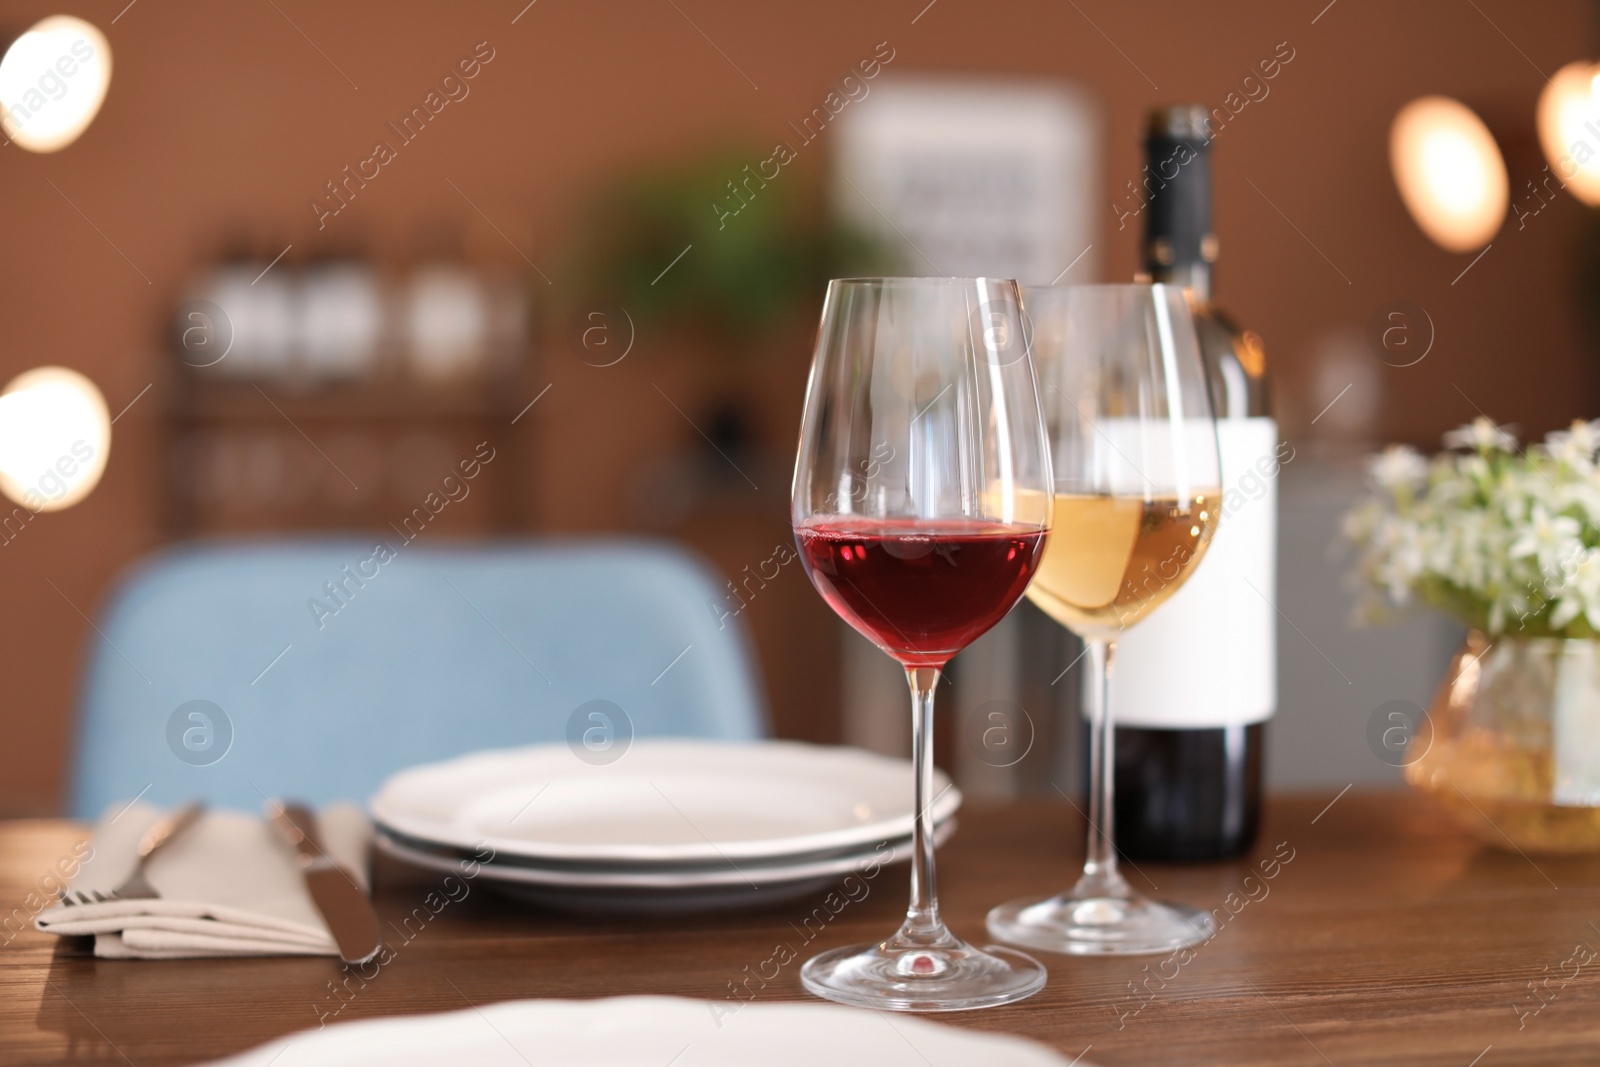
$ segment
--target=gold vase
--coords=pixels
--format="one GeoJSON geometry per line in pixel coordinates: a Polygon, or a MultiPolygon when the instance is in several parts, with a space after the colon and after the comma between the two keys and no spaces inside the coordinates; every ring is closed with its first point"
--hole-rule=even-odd
{"type": "Polygon", "coordinates": [[[1469,830],[1496,847],[1546,853],[1600,852],[1600,642],[1589,640],[1492,636],[1472,632],[1453,660],[1422,725],[1416,731],[1407,750],[1405,774],[1409,784],[1437,798],[1469,830]]]}

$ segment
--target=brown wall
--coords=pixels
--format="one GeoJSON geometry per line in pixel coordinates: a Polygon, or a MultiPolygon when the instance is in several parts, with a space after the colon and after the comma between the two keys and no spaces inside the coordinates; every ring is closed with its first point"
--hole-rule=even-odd
{"type": "MultiPolygon", "coordinates": [[[[441,218],[459,223],[473,259],[525,270],[522,260],[446,182],[453,181],[542,269],[559,279],[559,248],[572,238],[581,196],[606,174],[741,136],[763,145],[817,103],[844,71],[887,39],[897,52],[891,70],[1013,74],[1076,79],[1105,102],[1110,142],[1104,189],[1115,191],[1138,170],[1135,132],[1143,109],[1162,101],[1221,98],[1282,41],[1295,51],[1265,100],[1248,106],[1218,139],[1216,171],[1223,302],[1264,335],[1278,370],[1285,422],[1300,428],[1328,398],[1309,389],[1308,354],[1330,330],[1361,329],[1380,305],[1403,296],[1427,307],[1439,331],[1434,351],[1416,368],[1384,370],[1383,433],[1424,442],[1474,414],[1473,405],[1539,432],[1594,409],[1595,380],[1568,301],[1568,255],[1584,213],[1565,197],[1518,231],[1513,221],[1460,283],[1450,284],[1470,259],[1434,249],[1406,218],[1386,170],[1386,126],[1400,104],[1425,92],[1457,95],[1526,140],[1542,77],[1595,44],[1585,4],[1337,3],[1319,16],[1323,0],[1218,4],[941,0],[917,16],[923,1],[754,4],[720,0],[592,4],[539,0],[512,23],[521,3],[353,2],[202,3],[197,0],[88,0],[74,9],[109,33],[115,76],[104,112],[80,143],[52,157],[0,148],[0,202],[6,206],[0,294],[0,380],[45,362],[74,366],[99,382],[114,413],[152,381],[159,383],[119,422],[104,484],[80,507],[40,518],[0,553],[0,672],[10,680],[0,715],[0,811],[47,810],[58,802],[88,624],[117,571],[160,542],[161,324],[181,280],[238,231],[269,252],[293,242],[292,258],[349,245],[400,258],[416,229],[441,218]],[[496,51],[470,88],[319,236],[308,201],[482,40],[496,51]]],[[[621,488],[644,456],[696,442],[656,387],[691,405],[722,371],[689,351],[644,337],[624,364],[597,371],[557,347],[534,376],[555,383],[527,427],[536,451],[538,512],[548,530],[574,532],[632,526],[621,488]]],[[[824,633],[816,600],[793,574],[781,596],[751,606],[787,733],[829,737],[832,702],[805,667],[812,649],[785,647],[786,617],[824,633]]],[[[803,383],[807,325],[755,370],[763,440],[773,458],[748,546],[783,537],[783,481],[803,383]]],[[[1109,278],[1134,270],[1132,231],[1118,233],[1108,204],[1103,237],[1109,278]]],[[[57,10],[50,4],[8,3],[2,15],[19,26],[57,10]]],[[[741,565],[733,549],[714,552],[731,571],[741,565]]]]}

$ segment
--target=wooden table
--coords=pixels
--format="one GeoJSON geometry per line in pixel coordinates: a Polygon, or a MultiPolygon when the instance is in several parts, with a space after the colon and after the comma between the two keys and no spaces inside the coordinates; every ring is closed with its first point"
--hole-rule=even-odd
{"type": "MultiPolygon", "coordinates": [[[[1145,867],[1129,877],[1160,895],[1217,909],[1223,928],[1190,958],[1047,959],[1051,980],[1044,992],[1016,1006],[939,1017],[953,1025],[1024,1034],[1101,1064],[1427,1064],[1448,1067],[1585,1063],[1600,1059],[1600,858],[1530,858],[1481,846],[1411,793],[1352,793],[1275,799],[1260,848],[1249,859],[1206,867],[1145,867]]],[[[671,920],[579,918],[532,912],[498,899],[479,882],[463,898],[390,938],[395,958],[369,981],[345,980],[336,960],[298,958],[171,962],[101,961],[29,929],[0,948],[0,1063],[127,1062],[143,1067],[190,1063],[227,1054],[317,1022],[444,1010],[509,998],[663,993],[724,1000],[743,981],[761,999],[801,999],[797,959],[762,988],[750,976],[785,942],[803,959],[817,948],[884,936],[896,926],[906,899],[905,867],[883,870],[807,944],[801,930],[821,897],[747,914],[671,920]]],[[[985,909],[1015,895],[1052,891],[1069,883],[1081,853],[1081,820],[1063,803],[964,810],[959,833],[941,853],[941,901],[956,932],[980,940],[985,909]]],[[[0,823],[0,902],[9,912],[83,833],[67,822],[0,823]]],[[[388,875],[381,884],[380,909],[396,930],[437,884],[388,875]]]]}

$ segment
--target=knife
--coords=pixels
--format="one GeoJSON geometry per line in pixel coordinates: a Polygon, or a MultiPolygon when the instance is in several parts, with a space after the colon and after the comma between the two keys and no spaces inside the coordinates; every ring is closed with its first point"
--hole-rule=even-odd
{"type": "Polygon", "coordinates": [[[341,959],[347,963],[363,963],[373,958],[382,946],[379,921],[370,899],[346,871],[337,865],[323,849],[317,836],[312,812],[305,805],[269,802],[269,817],[285,840],[295,848],[307,890],[335,940],[341,959]]]}

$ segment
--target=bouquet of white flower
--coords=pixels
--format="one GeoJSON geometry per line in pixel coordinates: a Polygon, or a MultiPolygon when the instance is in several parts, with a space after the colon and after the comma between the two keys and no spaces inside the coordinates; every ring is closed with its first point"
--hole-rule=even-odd
{"type": "Polygon", "coordinates": [[[1346,514],[1343,533],[1360,549],[1358,572],[1371,594],[1363,608],[1372,616],[1416,598],[1453,615],[1479,631],[1533,637],[1600,638],[1600,466],[1600,421],[1578,421],[1523,451],[1512,434],[1485,417],[1444,435],[1445,452],[1429,460],[1408,446],[1391,446],[1371,464],[1375,493],[1346,514]]]}

